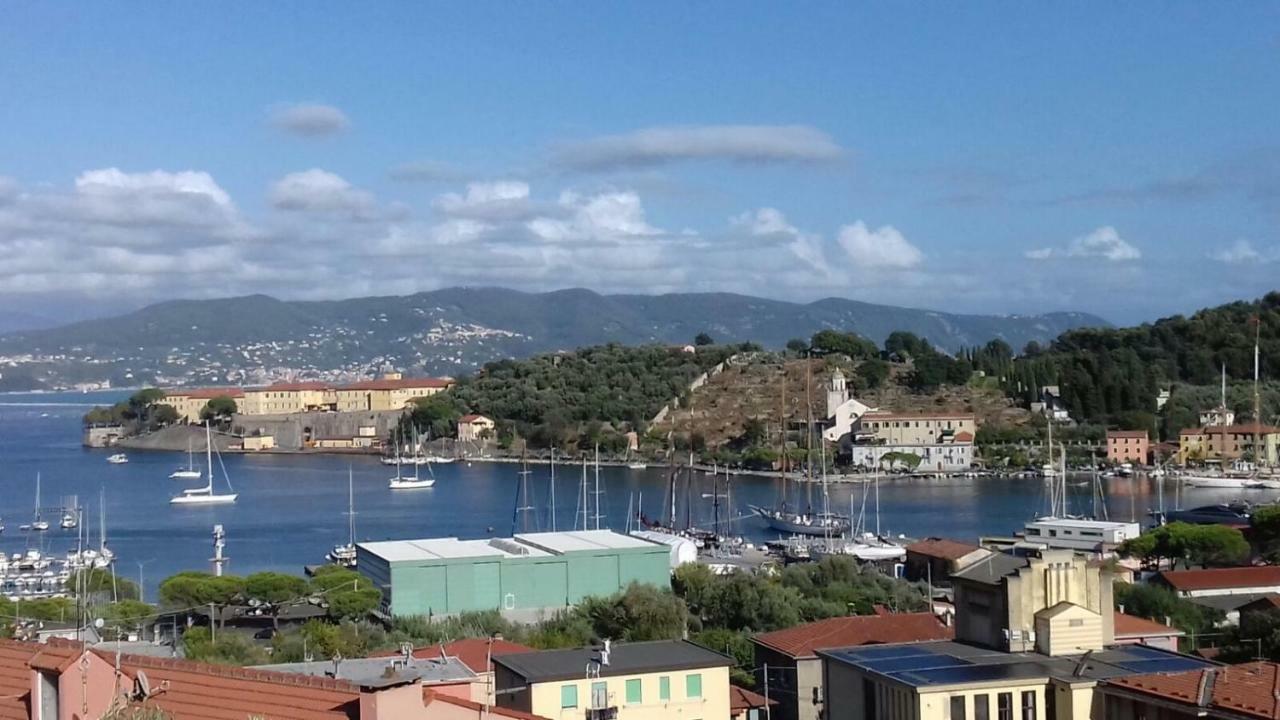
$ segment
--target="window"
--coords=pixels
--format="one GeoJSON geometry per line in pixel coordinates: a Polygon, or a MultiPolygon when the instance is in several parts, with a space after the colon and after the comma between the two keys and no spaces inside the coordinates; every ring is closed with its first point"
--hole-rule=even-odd
{"type": "Polygon", "coordinates": [[[671,695],[670,684],[670,676],[661,676],[659,679],[659,700],[666,701],[670,700],[671,695]]]}
{"type": "Polygon", "coordinates": [[[638,704],[642,702],[642,684],[640,679],[628,679],[625,684],[626,700],[627,704],[638,704]]]}
{"type": "Polygon", "coordinates": [[[591,692],[592,708],[604,708],[608,706],[608,699],[607,682],[602,681],[592,683],[591,692]]]}
{"type": "Polygon", "coordinates": [[[686,676],[686,698],[702,698],[702,679],[700,674],[693,673],[686,676]]]}
{"type": "Polygon", "coordinates": [[[974,696],[974,720],[990,720],[989,713],[989,696],[984,694],[974,696]]]}
{"type": "Polygon", "coordinates": [[[964,696],[952,696],[950,699],[950,720],[966,720],[966,704],[964,696]]]}
{"type": "Polygon", "coordinates": [[[1083,627],[1085,623],[1084,619],[1080,618],[1068,619],[1068,627],[1083,627]]]}
{"type": "Polygon", "coordinates": [[[563,685],[561,688],[561,708],[576,708],[578,704],[577,695],[577,685],[563,685]]]}
{"type": "Polygon", "coordinates": [[[998,713],[997,720],[1013,720],[1012,713],[1012,693],[1004,692],[1006,693],[999,693],[997,697],[997,705],[998,713]]]}
{"type": "Polygon", "coordinates": [[[1023,691],[1021,694],[1022,708],[1022,720],[1036,720],[1036,695],[1034,691],[1023,691]]]}

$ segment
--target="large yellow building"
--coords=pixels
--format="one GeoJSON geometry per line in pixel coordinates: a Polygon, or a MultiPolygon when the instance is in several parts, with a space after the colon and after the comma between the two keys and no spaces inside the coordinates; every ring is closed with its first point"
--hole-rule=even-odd
{"type": "Polygon", "coordinates": [[[1280,430],[1270,425],[1247,424],[1207,426],[1182,430],[1179,434],[1179,463],[1183,465],[1200,462],[1229,463],[1247,456],[1254,457],[1255,433],[1262,450],[1261,454],[1262,463],[1275,466],[1280,458],[1280,430]]]}
{"type": "Polygon", "coordinates": [[[901,413],[873,411],[863,414],[860,420],[861,433],[869,433],[882,445],[931,445],[958,440],[957,436],[963,437],[968,442],[972,442],[976,432],[975,416],[971,413],[901,413]]]}
{"type": "Polygon", "coordinates": [[[660,641],[608,645],[601,648],[579,648],[494,656],[496,695],[500,706],[556,720],[719,720],[731,717],[729,672],[733,659],[686,641],[660,641]]]}
{"type": "Polygon", "coordinates": [[[454,380],[437,378],[403,378],[396,374],[378,379],[341,385],[317,381],[274,384],[262,387],[240,388],[169,389],[165,391],[165,403],[173,406],[183,421],[199,423],[199,413],[209,399],[222,395],[232,397],[237,403],[237,412],[242,415],[280,415],[307,412],[340,411],[353,412],[402,410],[416,399],[437,394],[453,386],[454,380]]]}

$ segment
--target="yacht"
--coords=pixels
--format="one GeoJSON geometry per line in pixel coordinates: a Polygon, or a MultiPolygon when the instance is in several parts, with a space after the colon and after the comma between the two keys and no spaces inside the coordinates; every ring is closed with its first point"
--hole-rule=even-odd
{"type": "MultiPolygon", "coordinates": [[[[171,498],[170,504],[194,505],[234,503],[239,495],[233,491],[222,494],[215,494],[213,488],[212,448],[210,424],[206,420],[206,440],[207,470],[208,476],[206,485],[196,488],[185,489],[182,494],[171,498]]],[[[224,467],[224,479],[227,483],[228,491],[232,489],[224,467]]]]}
{"type": "Polygon", "coordinates": [[[75,514],[69,511],[63,513],[60,524],[60,528],[69,530],[78,527],[78,521],[75,514]]]}
{"type": "Polygon", "coordinates": [[[173,472],[169,476],[170,479],[200,479],[202,476],[202,471],[194,467],[192,443],[189,438],[188,447],[188,465],[186,469],[179,469],[173,472]]]}
{"type": "Polygon", "coordinates": [[[333,564],[349,568],[355,568],[357,564],[357,554],[354,539],[355,531],[354,516],[353,471],[349,466],[349,501],[348,505],[349,533],[348,544],[334,546],[326,556],[327,560],[333,564]]]}
{"type": "Polygon", "coordinates": [[[127,455],[123,453],[117,453],[107,457],[107,462],[113,464],[124,464],[129,462],[127,455]]]}
{"type": "Polygon", "coordinates": [[[389,480],[389,488],[393,490],[402,489],[420,489],[433,487],[435,483],[435,479],[430,464],[427,464],[428,472],[430,477],[424,478],[420,477],[419,472],[418,465],[414,463],[414,472],[413,477],[404,477],[401,472],[401,466],[397,464],[397,475],[389,480]]]}

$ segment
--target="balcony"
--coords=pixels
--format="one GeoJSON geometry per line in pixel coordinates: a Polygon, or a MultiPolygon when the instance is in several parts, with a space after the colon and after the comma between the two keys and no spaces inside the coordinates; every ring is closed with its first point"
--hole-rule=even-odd
{"type": "Polygon", "coordinates": [[[586,720],[617,720],[618,714],[618,708],[616,707],[604,707],[590,708],[586,709],[585,714],[586,720]]]}

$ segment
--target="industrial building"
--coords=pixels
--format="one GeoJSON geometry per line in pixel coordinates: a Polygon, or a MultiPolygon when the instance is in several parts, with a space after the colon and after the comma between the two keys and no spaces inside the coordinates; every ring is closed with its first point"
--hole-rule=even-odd
{"type": "Polygon", "coordinates": [[[427,615],[454,615],[469,611],[500,610],[509,616],[533,618],[539,612],[572,606],[587,597],[614,594],[633,582],[668,587],[670,548],[658,543],[605,530],[517,534],[513,537],[472,540],[446,538],[358,543],[356,567],[383,591],[383,611],[392,616],[427,615]]]}

